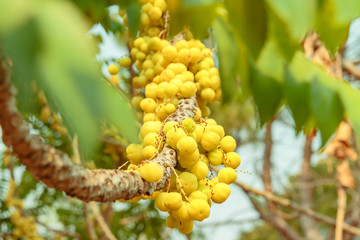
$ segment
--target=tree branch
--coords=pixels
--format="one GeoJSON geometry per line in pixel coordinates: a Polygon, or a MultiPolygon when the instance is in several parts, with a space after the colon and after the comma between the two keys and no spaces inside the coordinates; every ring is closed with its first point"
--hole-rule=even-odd
{"type": "Polygon", "coordinates": [[[99,207],[93,202],[91,202],[88,204],[90,208],[95,216],[95,218],[100,228],[104,234],[106,238],[106,239],[111,240],[116,240],[116,238],[113,234],[109,228],[109,227],[106,223],[102,215],[99,210],[99,207]]]}
{"type": "MultiPolygon", "coordinates": [[[[279,197],[270,192],[264,191],[259,190],[252,187],[239,181],[236,181],[235,184],[240,187],[249,195],[252,193],[256,195],[261,196],[273,202],[282,206],[287,207],[294,210],[307,215],[308,216],[316,220],[324,223],[334,227],[336,226],[336,220],[330,217],[314,211],[313,210],[309,208],[305,208],[297,204],[292,202],[288,199],[279,197]]],[[[360,229],[352,226],[348,224],[344,223],[343,227],[344,231],[352,234],[360,236],[360,229]]]]}
{"type": "Polygon", "coordinates": [[[346,194],[345,187],[339,184],[338,189],[337,187],[338,199],[338,205],[336,221],[335,236],[335,240],[342,240],[343,238],[343,227],[345,218],[346,200],[346,194]]]}
{"type": "MultiPolygon", "coordinates": [[[[300,178],[300,182],[304,187],[300,188],[300,201],[302,206],[309,209],[313,208],[313,189],[311,186],[312,177],[311,174],[311,158],[312,152],[311,148],[313,139],[316,133],[314,129],[307,136],[306,134],[306,139],[304,149],[304,154],[303,161],[300,178]]],[[[320,234],[317,229],[317,224],[312,219],[305,215],[300,215],[300,224],[303,231],[307,239],[324,239],[320,234]]]]}
{"type": "MultiPolygon", "coordinates": [[[[153,161],[161,164],[164,168],[164,175],[162,179],[155,183],[148,183],[142,180],[138,173],[106,169],[90,170],[80,165],[74,164],[69,156],[50,145],[43,143],[40,137],[29,133],[29,127],[17,109],[15,97],[16,90],[10,81],[9,67],[6,67],[3,60],[0,66],[0,108],[1,110],[0,123],[3,133],[3,141],[7,146],[11,147],[13,152],[32,174],[36,180],[40,180],[48,186],[63,191],[68,195],[86,201],[97,201],[101,202],[114,201],[118,199],[129,199],[144,194],[151,194],[155,190],[161,189],[165,184],[167,179],[170,178],[172,172],[170,166],[176,166],[176,151],[165,144],[163,149],[153,161]]],[[[180,100],[176,112],[167,120],[180,121],[186,118],[193,118],[197,99],[193,98],[180,100]]]]}

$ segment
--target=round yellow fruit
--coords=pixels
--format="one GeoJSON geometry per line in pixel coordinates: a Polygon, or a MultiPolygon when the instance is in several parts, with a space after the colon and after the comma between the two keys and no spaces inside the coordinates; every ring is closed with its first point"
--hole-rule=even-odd
{"type": "Polygon", "coordinates": [[[223,183],[217,183],[213,188],[212,190],[213,194],[211,198],[211,200],[215,203],[223,203],[229,196],[231,192],[231,190],[229,186],[227,184],[223,183]]]}
{"type": "Polygon", "coordinates": [[[160,164],[153,162],[149,161],[151,162],[144,163],[140,168],[140,176],[148,182],[150,182],[150,183],[159,181],[163,176],[164,173],[163,168],[160,164]]]}
{"type": "Polygon", "coordinates": [[[226,183],[226,184],[230,184],[236,181],[237,177],[237,173],[236,172],[233,168],[227,167],[225,167],[219,171],[218,176],[219,182],[226,183]]]}

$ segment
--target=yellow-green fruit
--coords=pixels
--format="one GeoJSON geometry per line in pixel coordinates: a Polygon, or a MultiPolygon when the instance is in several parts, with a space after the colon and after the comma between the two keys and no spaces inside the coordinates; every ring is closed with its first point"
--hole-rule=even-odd
{"type": "Polygon", "coordinates": [[[214,186],[218,183],[219,183],[219,181],[218,177],[214,177],[216,178],[211,179],[211,183],[213,187],[214,186]]]}
{"type": "Polygon", "coordinates": [[[232,152],[234,151],[236,147],[236,143],[235,139],[231,136],[226,136],[222,138],[220,142],[220,147],[226,152],[232,152]]]}
{"type": "Polygon", "coordinates": [[[196,142],[192,137],[188,136],[183,136],[185,137],[180,138],[177,143],[176,145],[178,150],[179,150],[180,154],[190,154],[194,153],[197,149],[198,146],[196,142]]]}
{"type": "Polygon", "coordinates": [[[197,199],[202,199],[206,201],[208,201],[208,199],[207,194],[203,193],[201,190],[197,190],[193,192],[192,192],[189,197],[188,197],[190,201],[197,199]]]}
{"type": "Polygon", "coordinates": [[[210,200],[212,195],[212,184],[209,180],[209,182],[201,184],[200,182],[199,185],[198,189],[207,196],[207,200],[210,200]]]}
{"type": "Polygon", "coordinates": [[[236,181],[237,177],[236,171],[232,168],[228,167],[225,167],[219,171],[218,176],[219,182],[224,182],[222,183],[230,184],[236,181]]]}
{"type": "Polygon", "coordinates": [[[144,159],[150,159],[148,160],[152,159],[152,158],[157,152],[157,148],[154,148],[156,147],[149,145],[151,146],[148,146],[144,147],[143,151],[144,159]]]}
{"type": "Polygon", "coordinates": [[[155,206],[161,211],[166,212],[170,210],[166,208],[164,203],[165,197],[168,193],[164,192],[161,192],[156,198],[155,202],[155,206]]]}
{"type": "Polygon", "coordinates": [[[230,167],[234,169],[236,169],[241,163],[241,159],[239,155],[235,152],[230,152],[226,153],[226,155],[225,166],[230,167]]]}
{"type": "Polygon", "coordinates": [[[140,106],[142,110],[146,113],[156,112],[155,111],[157,105],[154,99],[150,98],[146,98],[144,99],[140,102],[140,106]]]}
{"type": "Polygon", "coordinates": [[[176,127],[173,127],[178,125],[179,124],[175,121],[170,121],[166,122],[163,128],[163,131],[166,135],[167,133],[170,129],[174,129],[176,127]]]}
{"type": "Polygon", "coordinates": [[[170,214],[166,219],[166,223],[167,227],[172,228],[176,228],[178,225],[178,221],[170,214]]]}
{"type": "Polygon", "coordinates": [[[152,146],[156,147],[159,143],[158,134],[153,132],[154,133],[149,133],[146,135],[145,136],[142,142],[144,146],[152,146]]]}
{"type": "Polygon", "coordinates": [[[205,126],[204,126],[200,124],[196,125],[196,128],[194,132],[196,138],[196,142],[198,143],[200,142],[205,130],[205,126]]]}
{"type": "Polygon", "coordinates": [[[184,234],[188,234],[192,232],[193,226],[193,221],[181,221],[177,227],[180,232],[184,234]]]}
{"type": "Polygon", "coordinates": [[[196,199],[191,201],[189,207],[188,211],[190,218],[197,221],[201,221],[209,217],[210,213],[210,207],[207,201],[203,199],[196,199]]]}
{"type": "Polygon", "coordinates": [[[136,107],[138,109],[142,108],[140,106],[140,104],[143,99],[143,97],[141,96],[134,96],[132,99],[132,105],[136,107]]]}
{"type": "Polygon", "coordinates": [[[156,182],[160,180],[163,176],[163,168],[160,164],[153,162],[149,162],[144,164],[140,167],[140,174],[142,178],[151,183],[152,182],[156,182]]]}
{"type": "Polygon", "coordinates": [[[186,134],[184,130],[180,128],[176,128],[178,129],[171,128],[166,134],[166,141],[169,146],[176,149],[177,143],[179,140],[181,138],[185,136],[186,136],[186,134]]]}
{"type": "Polygon", "coordinates": [[[123,58],[119,60],[119,62],[120,66],[125,67],[125,68],[130,67],[131,63],[131,59],[127,57],[128,58],[123,58]]]}
{"type": "Polygon", "coordinates": [[[213,194],[211,198],[214,203],[223,203],[229,196],[231,192],[231,190],[229,186],[227,184],[223,183],[219,183],[215,185],[212,190],[213,194]]]}
{"type": "Polygon", "coordinates": [[[169,103],[165,105],[165,109],[164,109],[167,114],[171,114],[175,112],[176,108],[175,105],[171,104],[173,103],[169,103]]]}
{"type": "Polygon", "coordinates": [[[173,211],[178,209],[182,206],[183,202],[181,194],[178,192],[171,192],[166,195],[165,194],[164,202],[165,206],[169,209],[173,211]]]}
{"type": "Polygon", "coordinates": [[[109,66],[108,69],[108,70],[111,75],[116,75],[119,71],[119,67],[115,64],[113,64],[109,66]]]}
{"type": "Polygon", "coordinates": [[[220,136],[220,139],[224,137],[225,133],[225,132],[223,127],[219,125],[214,125],[216,126],[210,126],[209,130],[216,133],[220,136]]]}
{"type": "Polygon", "coordinates": [[[191,167],[199,161],[200,155],[199,151],[197,148],[196,151],[194,153],[190,154],[183,154],[179,153],[178,156],[178,162],[180,163],[181,167],[185,168],[189,168],[191,167]]]}
{"type": "Polygon", "coordinates": [[[209,171],[208,165],[201,161],[198,161],[197,163],[190,168],[190,172],[196,175],[197,179],[200,180],[206,177],[209,171]]]}
{"type": "Polygon", "coordinates": [[[195,131],[196,127],[196,123],[191,118],[187,118],[183,120],[182,123],[183,125],[186,129],[188,133],[191,133],[195,131]]]}
{"type": "Polygon", "coordinates": [[[211,131],[206,131],[203,135],[200,142],[202,147],[207,151],[211,151],[217,147],[219,145],[220,141],[220,136],[217,134],[211,131]]]}
{"type": "Polygon", "coordinates": [[[181,189],[180,184],[181,182],[182,189],[184,190],[185,194],[189,195],[190,194],[198,188],[198,183],[197,178],[194,174],[186,172],[184,172],[179,175],[179,178],[176,184],[177,186],[177,190],[180,191],[181,189]],[[180,183],[179,182],[180,180],[180,183]]]}
{"type": "Polygon", "coordinates": [[[177,49],[173,46],[170,45],[162,49],[162,53],[164,58],[168,60],[172,60],[176,58],[177,56],[177,49]]]}
{"type": "Polygon", "coordinates": [[[184,202],[178,210],[172,211],[172,214],[175,219],[179,221],[190,221],[191,219],[188,213],[189,204],[188,202],[184,202]]]}
{"type": "Polygon", "coordinates": [[[182,96],[182,97],[187,98],[189,98],[195,95],[197,90],[196,85],[192,82],[186,82],[181,85],[180,89],[182,96]]]}
{"type": "Polygon", "coordinates": [[[210,162],[209,161],[209,160],[206,156],[205,154],[200,154],[200,156],[199,161],[203,162],[208,166],[210,162]]]}
{"type": "Polygon", "coordinates": [[[141,145],[137,144],[130,144],[126,149],[127,156],[130,162],[131,163],[136,165],[140,164],[143,159],[144,159],[143,152],[143,148],[141,145]]]}
{"type": "Polygon", "coordinates": [[[223,155],[222,151],[218,149],[216,149],[212,151],[208,154],[208,158],[210,162],[213,166],[217,166],[223,163],[224,156],[223,155]]]}

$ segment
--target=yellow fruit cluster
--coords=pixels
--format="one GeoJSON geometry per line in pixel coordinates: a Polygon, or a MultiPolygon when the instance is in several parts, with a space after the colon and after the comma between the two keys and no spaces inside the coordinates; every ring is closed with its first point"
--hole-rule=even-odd
{"type": "Polygon", "coordinates": [[[38,100],[42,106],[40,114],[40,120],[44,122],[46,124],[53,130],[57,132],[62,136],[66,136],[68,133],[67,128],[63,125],[62,120],[62,119],[59,115],[52,111],[49,105],[48,104],[47,100],[43,91],[38,92],[38,100]]]}
{"type": "Polygon", "coordinates": [[[177,227],[180,232],[187,234],[192,231],[193,221],[201,221],[209,217],[211,202],[222,203],[228,198],[231,192],[229,185],[237,179],[236,169],[241,163],[240,157],[235,151],[236,143],[233,137],[225,135],[223,127],[217,124],[214,119],[204,119],[211,113],[206,104],[222,100],[219,72],[214,65],[212,50],[207,48],[201,41],[192,39],[182,40],[173,43],[159,37],[160,27],[155,35],[150,29],[161,26],[166,6],[165,0],[142,0],[142,12],[140,36],[130,44],[131,48],[130,55],[139,74],[134,78],[132,83],[134,88],[139,89],[140,94],[132,98],[132,102],[136,108],[143,111],[143,123],[139,135],[142,144],[132,144],[127,147],[126,151],[130,164],[127,171],[133,171],[139,173],[142,178],[148,182],[156,182],[162,179],[165,170],[158,162],[150,161],[156,158],[166,145],[176,151],[177,164],[173,170],[171,178],[166,186],[161,191],[157,191],[151,196],[142,196],[131,199],[130,201],[137,201],[141,199],[155,199],[156,207],[161,211],[169,213],[166,223],[168,227],[173,228],[177,227]],[[181,121],[172,121],[172,117],[176,112],[180,99],[196,98],[198,104],[194,118],[186,118],[181,121]],[[218,177],[214,177],[210,170],[212,166],[225,165],[219,172],[218,177]]]}
{"type": "Polygon", "coordinates": [[[23,238],[31,240],[42,240],[43,238],[37,235],[36,229],[37,229],[35,218],[31,216],[23,216],[23,205],[22,200],[15,197],[16,184],[15,184],[14,180],[9,180],[9,188],[8,193],[4,201],[8,208],[14,208],[11,214],[10,218],[15,227],[12,232],[10,239],[21,239],[23,238]]]}

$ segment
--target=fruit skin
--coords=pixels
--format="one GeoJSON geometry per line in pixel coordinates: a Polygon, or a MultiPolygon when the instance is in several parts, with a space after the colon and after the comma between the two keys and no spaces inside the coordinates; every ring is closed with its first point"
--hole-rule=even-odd
{"type": "Polygon", "coordinates": [[[218,176],[219,182],[224,182],[222,183],[230,184],[236,181],[237,177],[236,171],[232,168],[228,167],[225,167],[218,172],[218,176]]]}
{"type": "Polygon", "coordinates": [[[211,151],[217,147],[219,145],[220,141],[220,136],[217,134],[211,131],[206,131],[203,135],[200,142],[202,147],[207,151],[211,151]]]}
{"type": "Polygon", "coordinates": [[[212,151],[208,154],[208,158],[210,162],[213,166],[218,166],[223,163],[223,159],[224,159],[222,151],[218,149],[216,149],[212,151]]]}
{"type": "Polygon", "coordinates": [[[171,192],[166,195],[165,194],[164,203],[165,207],[166,207],[171,210],[177,210],[182,206],[183,202],[181,194],[178,192],[171,192]]]}
{"type": "Polygon", "coordinates": [[[226,167],[230,167],[234,169],[236,169],[241,163],[241,159],[239,155],[235,152],[229,152],[227,153],[226,154],[226,160],[224,160],[225,164],[226,167]]]}
{"type": "Polygon", "coordinates": [[[198,184],[197,177],[193,174],[188,172],[184,172],[179,175],[179,179],[176,183],[177,189],[179,191],[181,190],[179,182],[179,180],[181,184],[186,195],[188,195],[190,194],[198,188],[198,184]]]}
{"type": "Polygon", "coordinates": [[[188,136],[183,136],[185,137],[180,138],[178,142],[177,143],[177,148],[181,154],[191,154],[195,152],[197,150],[198,146],[196,142],[192,137],[188,136]]]}
{"type": "Polygon", "coordinates": [[[226,153],[228,152],[232,152],[234,151],[236,147],[236,143],[235,139],[231,136],[226,136],[222,138],[220,142],[220,146],[226,153]]]}
{"type": "Polygon", "coordinates": [[[162,177],[164,173],[163,167],[159,164],[154,162],[150,162],[143,164],[140,168],[140,176],[148,182],[150,182],[150,183],[159,181],[162,177]]]}
{"type": "Polygon", "coordinates": [[[231,190],[229,186],[227,184],[223,183],[217,183],[213,188],[212,190],[213,194],[211,198],[211,200],[215,203],[223,203],[229,196],[231,192],[231,190]]]}
{"type": "Polygon", "coordinates": [[[189,215],[193,220],[200,221],[204,220],[204,219],[209,217],[210,213],[210,207],[208,203],[203,199],[195,199],[190,202],[190,203],[188,211],[189,215]]]}
{"type": "Polygon", "coordinates": [[[108,69],[108,70],[111,75],[116,75],[119,71],[119,67],[115,64],[113,64],[109,66],[108,69]]]}

